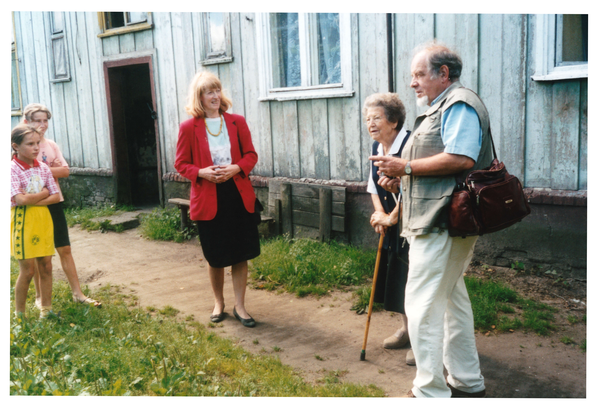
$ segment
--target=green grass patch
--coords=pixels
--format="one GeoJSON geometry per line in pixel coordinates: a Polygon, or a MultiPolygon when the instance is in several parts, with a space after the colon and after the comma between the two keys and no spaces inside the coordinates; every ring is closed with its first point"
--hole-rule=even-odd
{"type": "MultiPolygon", "coordinates": [[[[363,386],[330,380],[320,383],[307,383],[291,368],[282,364],[276,355],[253,355],[229,340],[220,337],[196,322],[179,322],[160,312],[155,316],[142,309],[128,309],[126,296],[116,292],[114,287],[106,286],[93,295],[103,301],[103,309],[73,303],[68,283],[56,282],[53,293],[53,310],[60,315],[48,320],[37,320],[38,311],[33,307],[34,292],[31,288],[26,319],[14,319],[14,302],[11,306],[10,344],[10,395],[185,396],[257,396],[280,397],[383,397],[385,392],[373,385],[363,386]]],[[[18,274],[18,265],[11,260],[11,288],[18,274]]]]}
{"type": "Polygon", "coordinates": [[[175,317],[179,312],[179,310],[169,305],[167,305],[161,309],[159,309],[159,313],[165,316],[171,317],[175,317]]]}
{"type": "Polygon", "coordinates": [[[190,239],[195,235],[194,227],[189,227],[181,232],[181,218],[180,211],[174,207],[168,207],[166,208],[155,208],[150,214],[140,215],[140,231],[143,236],[149,239],[165,241],[172,241],[180,243],[190,239]]]}
{"type": "Polygon", "coordinates": [[[309,294],[320,296],[333,289],[340,289],[365,283],[368,278],[372,278],[376,254],[372,251],[366,251],[353,246],[335,242],[323,243],[308,239],[290,239],[286,237],[279,237],[261,242],[261,255],[252,261],[250,269],[252,279],[258,283],[258,287],[270,290],[281,289],[302,297],[309,294]]]}
{"type": "Polygon", "coordinates": [[[507,331],[519,329],[526,329],[531,330],[541,335],[546,335],[556,328],[553,314],[558,310],[548,305],[523,298],[515,291],[503,284],[489,280],[480,279],[468,275],[465,280],[473,308],[475,328],[481,331],[488,331],[494,329],[501,331],[507,331]],[[500,313],[514,314],[509,317],[500,313]]]}
{"type": "Polygon", "coordinates": [[[560,339],[561,344],[562,343],[563,343],[567,345],[571,344],[575,344],[575,342],[571,337],[565,336],[560,339]]]}
{"type": "MultiPolygon", "coordinates": [[[[368,284],[359,287],[353,291],[353,300],[354,302],[351,308],[353,310],[358,314],[367,313],[372,289],[372,284],[368,284]]],[[[373,311],[383,311],[383,303],[373,303],[373,311]]]]}
{"type": "Polygon", "coordinates": [[[506,306],[517,301],[518,294],[511,289],[501,284],[468,276],[464,279],[469,293],[474,314],[474,324],[476,329],[483,330],[491,330],[498,322],[498,315],[501,309],[506,310],[506,306]]]}

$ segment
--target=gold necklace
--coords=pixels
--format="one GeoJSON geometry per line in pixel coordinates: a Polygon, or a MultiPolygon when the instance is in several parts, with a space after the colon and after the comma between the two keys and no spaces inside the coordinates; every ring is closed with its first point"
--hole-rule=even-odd
{"type": "Polygon", "coordinates": [[[218,136],[221,134],[223,122],[223,118],[224,117],[220,116],[220,126],[219,131],[215,134],[212,133],[206,121],[206,118],[204,118],[205,125],[208,133],[213,136],[218,136]]]}

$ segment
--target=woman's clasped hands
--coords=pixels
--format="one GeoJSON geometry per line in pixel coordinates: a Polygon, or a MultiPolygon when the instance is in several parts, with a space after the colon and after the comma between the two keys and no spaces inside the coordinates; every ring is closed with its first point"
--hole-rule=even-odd
{"type": "Polygon", "coordinates": [[[199,169],[198,173],[198,177],[202,178],[214,183],[221,183],[225,182],[241,171],[241,169],[238,165],[234,164],[223,166],[213,165],[205,168],[199,169]]]}
{"type": "Polygon", "coordinates": [[[370,223],[373,228],[375,228],[376,233],[381,234],[386,234],[387,228],[391,225],[389,221],[389,216],[387,213],[380,211],[375,211],[372,215],[370,219],[370,223]]]}

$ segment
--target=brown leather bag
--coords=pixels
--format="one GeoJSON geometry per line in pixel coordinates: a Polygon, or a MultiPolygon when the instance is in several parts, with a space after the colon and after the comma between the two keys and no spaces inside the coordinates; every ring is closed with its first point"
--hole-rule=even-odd
{"type": "Polygon", "coordinates": [[[494,159],[489,167],[482,170],[477,170],[470,172],[464,182],[458,181],[452,196],[452,200],[449,209],[449,235],[454,237],[458,236],[462,237],[487,234],[504,229],[520,221],[531,212],[521,184],[518,178],[508,173],[503,163],[498,161],[494,145],[492,140],[494,159]]]}

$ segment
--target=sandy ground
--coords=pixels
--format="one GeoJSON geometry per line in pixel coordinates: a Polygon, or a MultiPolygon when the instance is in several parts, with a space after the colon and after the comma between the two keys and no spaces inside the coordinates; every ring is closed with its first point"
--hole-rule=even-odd
{"type": "MultiPolygon", "coordinates": [[[[248,287],[247,296],[247,309],[257,322],[256,328],[245,328],[232,316],[233,294],[229,271],[226,276],[225,292],[227,319],[212,330],[221,336],[230,338],[249,351],[258,354],[277,354],[283,362],[298,370],[307,382],[322,378],[330,371],[339,371],[344,381],[363,384],[374,384],[382,388],[389,397],[401,397],[411,388],[416,369],[405,364],[406,349],[386,350],[381,347],[382,341],[396,330],[400,322],[399,316],[386,312],[374,312],[372,316],[365,361],[359,361],[367,317],[351,311],[350,293],[335,292],[319,299],[311,297],[300,298],[284,293],[278,294],[248,287]]],[[[142,307],[171,305],[180,311],[178,318],[182,319],[192,314],[198,322],[207,324],[214,304],[207,272],[207,263],[203,260],[201,248],[196,239],[182,244],[144,240],[136,229],[118,233],[87,232],[75,227],[70,230],[72,247],[81,282],[92,290],[108,284],[123,286],[122,291],[136,294],[142,307]]],[[[477,344],[488,397],[497,398],[529,398],[586,397],[586,355],[578,346],[561,343],[560,339],[565,335],[579,343],[586,338],[585,324],[570,325],[566,320],[567,315],[583,315],[581,304],[568,302],[569,296],[557,296],[544,302],[556,304],[561,310],[557,315],[558,331],[546,337],[520,332],[501,334],[477,334],[477,344]]],[[[65,279],[56,256],[53,260],[55,280],[65,279]]]]}

